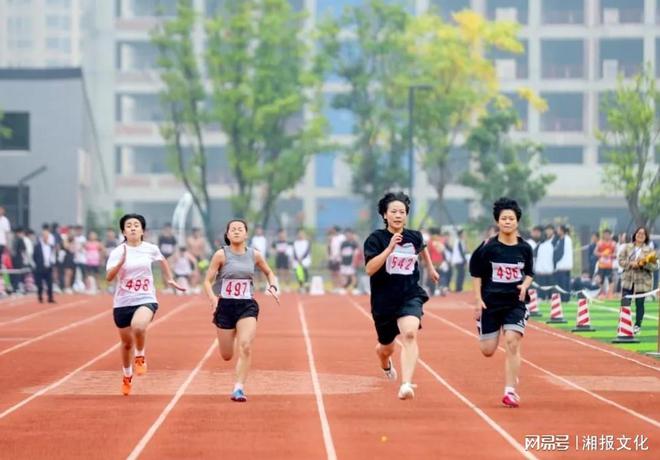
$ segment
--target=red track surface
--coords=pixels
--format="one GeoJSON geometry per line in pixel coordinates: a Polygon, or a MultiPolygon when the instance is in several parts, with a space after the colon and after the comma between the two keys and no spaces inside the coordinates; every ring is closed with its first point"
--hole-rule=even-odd
{"type": "Polygon", "coordinates": [[[284,459],[335,458],[345,459],[534,458],[658,458],[660,446],[660,366],[652,359],[612,349],[583,339],[565,340],[539,324],[530,327],[523,343],[523,363],[520,388],[523,403],[518,410],[504,409],[499,402],[503,383],[503,352],[488,360],[479,353],[466,295],[429,301],[420,336],[421,362],[416,371],[417,395],[413,401],[396,400],[397,386],[382,379],[374,353],[375,334],[368,316],[367,297],[284,295],[280,308],[270,299],[262,297],[259,327],[253,350],[253,371],[246,387],[249,402],[241,405],[228,400],[234,363],[222,362],[214,345],[215,333],[207,303],[200,297],[161,296],[161,307],[147,337],[148,375],[134,379],[134,393],[127,398],[118,394],[121,375],[116,331],[111,316],[111,297],[62,297],[57,305],[39,304],[32,300],[0,301],[0,458],[13,459],[227,458],[284,459]],[[524,451],[526,435],[569,435],[569,452],[524,451]],[[629,437],[629,451],[583,450],[583,436],[614,436],[613,449],[622,448],[619,438],[629,437]],[[634,437],[645,436],[647,451],[635,450],[634,437]]]}

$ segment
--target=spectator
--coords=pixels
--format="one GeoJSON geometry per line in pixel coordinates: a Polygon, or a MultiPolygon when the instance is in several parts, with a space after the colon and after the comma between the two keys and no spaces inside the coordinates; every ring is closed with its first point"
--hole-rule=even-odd
{"type": "Polygon", "coordinates": [[[612,238],[612,233],[608,228],[602,231],[602,239],[598,241],[594,254],[598,257],[598,261],[597,265],[598,269],[598,276],[602,282],[601,289],[601,295],[612,299],[614,290],[614,280],[613,276],[614,260],[616,256],[616,244],[612,238]]]}
{"type": "Polygon", "coordinates": [[[561,300],[565,302],[569,301],[570,299],[571,272],[573,268],[573,244],[568,227],[561,224],[558,228],[558,235],[554,253],[557,260],[555,276],[557,285],[567,292],[561,294],[561,300]]]}
{"type": "Polygon", "coordinates": [[[453,248],[450,233],[446,231],[442,235],[442,240],[444,247],[444,260],[441,265],[440,278],[440,288],[444,295],[449,291],[449,288],[453,274],[453,268],[452,270],[451,260],[453,252],[453,248]]]}
{"type": "Polygon", "coordinates": [[[530,232],[530,237],[526,241],[531,247],[533,251],[534,263],[536,266],[536,260],[538,251],[538,247],[541,242],[543,234],[543,227],[537,225],[532,228],[530,232]]]}
{"type": "MultiPolygon", "coordinates": [[[[535,273],[535,280],[539,286],[554,286],[556,282],[554,274],[555,272],[554,249],[555,241],[554,227],[549,224],[545,226],[545,239],[538,245],[536,265],[534,269],[535,273]]],[[[541,299],[549,299],[551,292],[549,289],[539,289],[538,297],[541,299]]]]}
{"type": "Polygon", "coordinates": [[[350,292],[355,293],[357,287],[356,266],[355,262],[357,253],[359,248],[355,233],[351,229],[347,229],[345,232],[346,239],[341,243],[340,252],[341,257],[340,266],[340,273],[343,278],[343,284],[340,293],[350,292]]]}
{"type": "Polygon", "coordinates": [[[71,232],[66,238],[63,243],[63,256],[62,260],[63,280],[63,292],[69,294],[73,293],[73,286],[76,269],[76,265],[74,259],[74,255],[76,244],[75,237],[71,232]]]}
{"type": "MultiPolygon", "coordinates": [[[[644,227],[638,227],[633,235],[631,243],[625,244],[618,256],[618,261],[623,270],[622,283],[622,290],[621,305],[630,306],[632,299],[625,296],[647,292],[652,290],[653,282],[653,277],[652,273],[657,269],[657,261],[651,261],[651,257],[654,251],[649,245],[649,235],[648,230],[644,227]]],[[[645,297],[639,297],[635,299],[636,307],[634,333],[638,334],[641,330],[644,314],[644,309],[645,297]]]]}
{"type": "MultiPolygon", "coordinates": [[[[12,265],[14,269],[19,270],[23,269],[28,266],[25,241],[25,231],[21,228],[16,228],[11,253],[12,265]]],[[[18,293],[24,293],[24,281],[25,273],[15,273],[10,276],[11,283],[13,292],[18,293]]]]}
{"type": "Polygon", "coordinates": [[[465,276],[465,267],[467,260],[467,249],[465,239],[465,232],[460,228],[457,233],[457,238],[453,248],[451,261],[453,269],[456,274],[455,285],[455,292],[462,292],[465,276]]]}
{"type": "Polygon", "coordinates": [[[275,254],[275,261],[276,271],[280,284],[286,292],[288,290],[287,286],[290,280],[290,272],[291,266],[290,262],[292,250],[291,249],[291,242],[288,241],[286,232],[283,228],[278,231],[277,239],[271,244],[275,254]]]}
{"type": "MultiPolygon", "coordinates": [[[[263,227],[259,226],[255,228],[255,231],[250,243],[250,246],[260,252],[266,261],[268,258],[268,240],[264,232],[263,227]]],[[[259,284],[263,286],[264,290],[267,286],[267,281],[265,276],[261,270],[256,270],[254,278],[255,284],[259,284]]]]}
{"type": "MultiPolygon", "coordinates": [[[[589,270],[582,270],[581,276],[576,278],[572,280],[571,287],[572,291],[581,291],[583,290],[592,291],[600,289],[597,278],[592,280],[589,270]]],[[[578,293],[578,298],[585,298],[585,295],[582,293],[578,293]]]]}
{"type": "Polygon", "coordinates": [[[616,257],[613,263],[613,275],[614,279],[615,293],[621,293],[621,288],[623,269],[619,264],[618,257],[628,241],[627,234],[624,232],[618,235],[618,237],[614,237],[614,241],[616,242],[616,257]]]}
{"type": "MultiPolygon", "coordinates": [[[[189,252],[185,246],[180,246],[170,258],[169,264],[171,264],[175,279],[176,282],[182,287],[188,288],[190,286],[193,275],[197,268],[197,262],[194,256],[189,252]]],[[[180,294],[184,291],[175,290],[176,294],[180,294]]]]}
{"type": "Polygon", "coordinates": [[[159,235],[158,240],[158,246],[165,259],[168,259],[174,254],[177,247],[177,239],[173,234],[172,227],[170,223],[165,223],[159,235]]]}
{"type": "Polygon", "coordinates": [[[600,234],[597,232],[593,232],[591,235],[591,240],[587,248],[587,262],[591,276],[595,276],[598,268],[598,257],[596,254],[596,247],[600,238],[600,234]]]}
{"type": "MultiPolygon", "coordinates": [[[[444,258],[444,246],[439,228],[430,228],[430,238],[428,246],[428,249],[431,260],[436,271],[440,276],[442,282],[442,278],[440,268],[445,259],[444,258]]],[[[446,295],[445,291],[441,289],[441,285],[437,287],[429,275],[426,279],[427,283],[426,287],[429,295],[446,295]]]]}
{"type": "Polygon", "coordinates": [[[85,290],[84,280],[86,275],[86,263],[87,265],[85,247],[87,240],[84,234],[84,230],[82,225],[76,225],[74,228],[74,237],[75,245],[73,249],[75,266],[77,267],[74,275],[73,290],[77,292],[85,290]]]}
{"type": "Polygon", "coordinates": [[[91,294],[96,294],[98,289],[101,261],[103,257],[103,246],[99,240],[96,232],[90,230],[85,245],[85,257],[86,263],[85,270],[86,274],[85,281],[87,292],[91,294]]]}
{"type": "Polygon", "coordinates": [[[293,244],[293,250],[292,248],[294,270],[296,275],[296,279],[299,284],[299,289],[301,293],[306,292],[309,278],[309,270],[311,263],[311,255],[312,245],[303,228],[298,230],[297,237],[293,244]]]}
{"type": "Polygon", "coordinates": [[[341,231],[340,226],[333,226],[328,232],[328,267],[330,271],[333,285],[333,290],[338,293],[342,288],[343,281],[340,273],[341,259],[341,245],[345,239],[345,235],[341,231]]]}
{"type": "Polygon", "coordinates": [[[35,268],[34,272],[35,282],[37,286],[37,293],[39,302],[43,304],[43,294],[44,284],[46,284],[47,294],[49,303],[55,303],[53,295],[53,286],[52,271],[55,260],[55,240],[51,233],[48,224],[44,224],[42,228],[41,234],[35,246],[33,258],[35,268]]]}
{"type": "MultiPolygon", "coordinates": [[[[9,221],[5,214],[5,208],[0,205],[0,255],[4,253],[6,247],[7,247],[11,230],[11,226],[9,221]]],[[[0,260],[0,268],[4,267],[0,260]]]]}

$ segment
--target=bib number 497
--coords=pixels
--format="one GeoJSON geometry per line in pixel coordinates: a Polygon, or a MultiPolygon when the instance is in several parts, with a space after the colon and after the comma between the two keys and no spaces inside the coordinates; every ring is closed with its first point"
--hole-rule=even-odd
{"type": "Polygon", "coordinates": [[[227,279],[229,280],[223,280],[222,285],[222,298],[245,299],[250,299],[251,297],[250,280],[227,279]]]}

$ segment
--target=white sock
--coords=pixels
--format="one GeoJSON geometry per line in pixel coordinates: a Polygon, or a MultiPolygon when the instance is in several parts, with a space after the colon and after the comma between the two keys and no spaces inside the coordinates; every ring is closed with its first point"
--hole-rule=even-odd
{"type": "Polygon", "coordinates": [[[243,384],[239,383],[235,383],[233,391],[241,390],[245,389],[244,388],[243,384]]]}
{"type": "Polygon", "coordinates": [[[127,367],[129,368],[122,368],[123,371],[123,375],[126,377],[131,377],[133,374],[132,366],[127,367]]]}
{"type": "Polygon", "coordinates": [[[505,386],[504,392],[505,394],[510,393],[516,394],[515,388],[510,386],[505,386]]]}
{"type": "Polygon", "coordinates": [[[144,349],[140,350],[136,349],[135,351],[135,355],[136,357],[140,356],[144,357],[145,356],[145,352],[144,349]]]}

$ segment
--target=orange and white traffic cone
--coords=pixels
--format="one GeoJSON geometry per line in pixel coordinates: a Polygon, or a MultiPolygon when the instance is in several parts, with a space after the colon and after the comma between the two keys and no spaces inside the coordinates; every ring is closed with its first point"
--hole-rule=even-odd
{"type": "Polygon", "coordinates": [[[538,295],[537,290],[531,289],[528,291],[530,299],[530,302],[526,305],[529,312],[530,317],[541,317],[542,315],[538,307],[538,295]]]}
{"type": "Polygon", "coordinates": [[[571,332],[592,332],[597,330],[592,328],[590,322],[590,315],[589,310],[588,299],[584,298],[578,298],[578,304],[576,326],[571,332]]]}
{"type": "Polygon", "coordinates": [[[640,343],[634,336],[632,317],[631,310],[629,306],[621,306],[620,311],[619,322],[617,332],[617,337],[610,342],[612,343],[640,343]]]}
{"type": "Polygon", "coordinates": [[[559,293],[553,293],[551,296],[551,308],[550,319],[545,322],[549,324],[560,323],[568,323],[564,318],[560,295],[559,293]]]}

